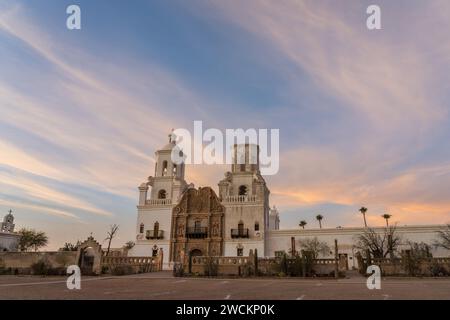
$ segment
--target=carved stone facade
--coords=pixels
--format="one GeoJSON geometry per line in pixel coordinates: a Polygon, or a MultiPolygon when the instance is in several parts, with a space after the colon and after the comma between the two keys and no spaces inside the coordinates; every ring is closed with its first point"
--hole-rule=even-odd
{"type": "Polygon", "coordinates": [[[174,208],[172,212],[172,223],[171,240],[170,261],[181,261],[185,255],[190,254],[196,256],[223,256],[224,252],[224,221],[225,209],[219,200],[212,188],[208,187],[197,189],[189,188],[183,195],[180,201],[174,208]]]}

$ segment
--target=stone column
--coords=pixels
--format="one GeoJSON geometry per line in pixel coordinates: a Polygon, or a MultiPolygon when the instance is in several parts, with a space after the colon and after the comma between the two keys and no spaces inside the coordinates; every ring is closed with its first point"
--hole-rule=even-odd
{"type": "Polygon", "coordinates": [[[148,183],[142,183],[139,187],[139,205],[141,205],[142,206],[146,204],[147,194],[149,188],[147,184],[148,183]]]}

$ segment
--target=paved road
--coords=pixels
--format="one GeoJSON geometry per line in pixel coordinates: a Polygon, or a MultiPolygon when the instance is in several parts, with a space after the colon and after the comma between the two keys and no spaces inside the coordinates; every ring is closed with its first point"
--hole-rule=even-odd
{"type": "Polygon", "coordinates": [[[304,300],[313,299],[374,299],[379,300],[402,299],[443,299],[450,300],[450,278],[434,279],[430,278],[426,279],[400,278],[382,279],[382,290],[368,290],[363,277],[336,280],[332,279],[302,279],[298,278],[276,279],[235,279],[173,278],[169,272],[159,272],[155,273],[116,277],[82,277],[81,290],[67,290],[65,277],[7,276],[0,276],[0,299],[178,299],[182,300],[201,299],[227,300],[268,299],[304,300]]]}

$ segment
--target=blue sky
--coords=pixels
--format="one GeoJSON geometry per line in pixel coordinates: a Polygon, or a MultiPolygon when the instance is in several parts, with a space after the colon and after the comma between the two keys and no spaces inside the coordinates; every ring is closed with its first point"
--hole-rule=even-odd
{"type": "MultiPolygon", "coordinates": [[[[282,228],[297,228],[299,220],[306,219],[309,227],[316,227],[315,215],[322,214],[327,227],[362,225],[357,209],[363,205],[369,208],[368,222],[374,225],[383,223],[380,215],[388,211],[399,224],[429,224],[450,222],[450,116],[450,34],[450,5],[447,0],[418,1],[376,1],[382,10],[382,30],[370,31],[365,27],[366,7],[374,1],[173,1],[17,1],[0,1],[0,212],[4,213],[11,208],[15,211],[17,225],[44,230],[50,235],[50,248],[58,248],[63,242],[86,238],[91,232],[102,241],[109,225],[117,222],[121,227],[115,246],[133,239],[136,216],[137,186],[153,173],[155,149],[165,144],[170,128],[191,128],[194,120],[203,120],[205,128],[280,128],[280,174],[266,177],[271,193],[271,203],[281,210],[282,228]],[[82,12],[82,30],[70,31],[66,28],[66,6],[78,3],[82,12]]],[[[222,166],[189,166],[187,180],[199,186],[216,186],[226,168],[222,166]]]]}

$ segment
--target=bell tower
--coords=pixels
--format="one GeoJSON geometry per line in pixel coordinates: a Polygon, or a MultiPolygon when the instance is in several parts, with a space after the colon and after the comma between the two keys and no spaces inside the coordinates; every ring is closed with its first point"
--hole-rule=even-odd
{"type": "Polygon", "coordinates": [[[186,185],[184,178],[185,174],[185,164],[175,164],[172,160],[172,151],[176,146],[174,133],[168,134],[169,142],[155,153],[155,157],[156,161],[154,171],[154,177],[150,176],[147,182],[142,183],[139,188],[140,194],[139,201],[139,205],[145,205],[146,201],[155,202],[166,199],[166,202],[177,202],[186,185]],[[148,191],[150,185],[152,187],[150,195],[148,197],[148,191]]]}
{"type": "Polygon", "coordinates": [[[266,185],[266,183],[259,170],[259,146],[254,144],[236,144],[233,148],[233,161],[231,167],[231,172],[225,173],[225,178],[219,182],[219,196],[225,208],[225,256],[248,256],[250,251],[257,249],[260,255],[265,255],[265,231],[269,229],[269,196],[270,192],[266,185]]]}
{"type": "Polygon", "coordinates": [[[129,252],[129,256],[150,256],[156,252],[163,254],[163,265],[164,269],[170,269],[169,260],[170,236],[172,216],[172,209],[178,202],[182,194],[187,189],[187,184],[184,179],[185,171],[185,167],[184,163],[177,165],[172,160],[172,153],[176,146],[174,133],[168,135],[168,143],[164,146],[155,152],[155,159],[154,176],[151,176],[139,186],[139,201],[137,206],[138,212],[136,231],[136,244],[129,252]]]}
{"type": "Polygon", "coordinates": [[[1,225],[0,231],[3,232],[13,233],[15,225],[14,224],[14,217],[12,214],[12,210],[9,210],[8,214],[5,216],[1,225]]]}

